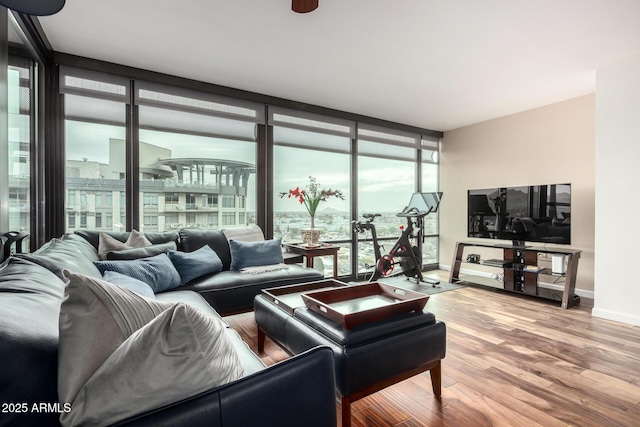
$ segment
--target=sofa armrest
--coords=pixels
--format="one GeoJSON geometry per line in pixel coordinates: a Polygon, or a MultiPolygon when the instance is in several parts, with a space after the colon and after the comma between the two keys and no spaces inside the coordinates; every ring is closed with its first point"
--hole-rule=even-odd
{"type": "Polygon", "coordinates": [[[233,426],[237,427],[250,426],[274,426],[285,427],[290,426],[323,427],[336,426],[336,403],[333,353],[330,348],[322,346],[314,348],[256,373],[202,394],[139,416],[119,424],[125,426],[233,426]]]}

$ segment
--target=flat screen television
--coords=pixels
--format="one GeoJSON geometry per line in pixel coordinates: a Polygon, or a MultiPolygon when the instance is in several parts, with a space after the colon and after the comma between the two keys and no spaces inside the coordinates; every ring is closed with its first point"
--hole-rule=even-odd
{"type": "Polygon", "coordinates": [[[478,189],[468,191],[468,237],[494,239],[512,240],[515,246],[524,246],[526,242],[549,243],[571,245],[571,184],[551,184],[543,185],[478,189]]]}

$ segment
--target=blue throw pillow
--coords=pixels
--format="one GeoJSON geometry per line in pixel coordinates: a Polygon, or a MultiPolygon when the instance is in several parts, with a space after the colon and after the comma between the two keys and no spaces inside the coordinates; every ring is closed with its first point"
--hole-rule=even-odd
{"type": "Polygon", "coordinates": [[[222,271],[222,262],[216,252],[207,245],[193,252],[186,252],[171,250],[167,251],[170,259],[180,276],[183,284],[187,283],[194,279],[210,273],[216,273],[222,271]]]}
{"type": "Polygon", "coordinates": [[[161,254],[153,257],[122,261],[115,260],[99,261],[94,262],[101,274],[108,270],[114,271],[140,280],[149,285],[155,293],[176,287],[181,285],[181,279],[179,274],[166,254],[161,254]]]}
{"type": "Polygon", "coordinates": [[[146,298],[155,299],[155,294],[149,285],[142,281],[129,276],[114,271],[106,270],[103,276],[103,279],[108,282],[130,290],[146,298]]]}
{"type": "Polygon", "coordinates": [[[229,241],[231,256],[231,270],[238,270],[247,267],[278,264],[283,262],[283,257],[281,243],[281,238],[276,239],[253,242],[246,242],[234,240],[229,241]]]}

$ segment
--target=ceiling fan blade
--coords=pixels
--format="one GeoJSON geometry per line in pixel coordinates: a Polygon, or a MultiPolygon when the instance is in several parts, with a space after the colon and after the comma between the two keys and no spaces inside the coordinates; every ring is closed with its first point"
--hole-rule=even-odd
{"type": "Polygon", "coordinates": [[[28,15],[41,16],[51,15],[56,13],[62,9],[65,3],[65,0],[0,0],[0,5],[4,6],[17,12],[28,14],[28,15]]]}
{"type": "Polygon", "coordinates": [[[318,0],[292,0],[292,11],[299,13],[306,13],[310,12],[314,10],[318,7],[318,0]]]}

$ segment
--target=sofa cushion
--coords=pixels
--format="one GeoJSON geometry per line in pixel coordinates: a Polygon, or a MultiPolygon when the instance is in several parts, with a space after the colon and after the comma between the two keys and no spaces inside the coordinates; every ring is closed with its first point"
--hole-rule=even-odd
{"type": "Polygon", "coordinates": [[[161,254],[153,257],[131,260],[118,260],[96,261],[94,263],[102,275],[107,270],[115,271],[142,281],[149,285],[155,293],[181,286],[181,279],[179,274],[166,254],[161,254]]]}
{"type": "Polygon", "coordinates": [[[74,401],[70,412],[61,415],[62,425],[109,425],[140,413],[150,411],[204,392],[242,377],[243,369],[231,341],[227,336],[224,326],[214,318],[205,316],[195,308],[180,303],[162,313],[127,339],[109,357],[82,388],[74,401]]]}
{"type": "Polygon", "coordinates": [[[255,225],[248,225],[250,226],[231,228],[221,230],[225,236],[229,240],[233,240],[247,242],[252,242],[261,241],[265,240],[262,230],[259,226],[255,225]]]}
{"type": "Polygon", "coordinates": [[[134,229],[130,233],[129,237],[125,243],[126,245],[134,248],[138,248],[152,245],[152,243],[141,233],[134,229]]]}
{"type": "Polygon", "coordinates": [[[152,320],[174,304],[162,303],[141,297],[130,290],[111,285],[102,280],[65,271],[69,281],[65,291],[65,296],[60,309],[59,328],[60,332],[58,374],[58,391],[60,402],[73,403],[77,393],[114,350],[134,332],[152,320]]]}
{"type": "Polygon", "coordinates": [[[234,240],[230,240],[229,243],[231,254],[231,270],[240,270],[247,267],[270,265],[283,263],[283,256],[282,251],[281,238],[271,240],[247,242],[234,240]]]}
{"type": "MultiPolygon", "coordinates": [[[[86,240],[97,250],[99,245],[99,237],[101,233],[104,233],[122,242],[126,242],[130,234],[129,232],[103,232],[96,230],[81,229],[83,230],[77,230],[73,233],[82,237],[86,240]]],[[[177,242],[179,237],[177,231],[166,231],[168,232],[147,233],[143,233],[146,239],[153,244],[158,244],[173,241],[177,242]]]]}
{"type": "MultiPolygon", "coordinates": [[[[74,326],[89,332],[85,326],[77,326],[89,322],[98,327],[85,340],[94,338],[116,344],[117,340],[122,340],[81,386],[71,401],[72,411],[61,414],[61,424],[66,425],[106,425],[189,397],[239,378],[243,375],[242,367],[232,343],[225,333],[225,325],[215,317],[205,315],[199,310],[186,304],[179,303],[166,308],[155,316],[154,310],[149,311],[149,301],[130,292],[93,279],[71,275],[68,299],[74,299],[73,292],[79,292],[85,301],[92,298],[102,307],[102,316],[64,303],[61,312],[61,349],[74,326]],[[109,328],[99,327],[90,317],[99,317],[109,328]],[[63,335],[63,314],[67,328],[63,335]],[[105,336],[107,328],[114,336],[105,336]],[[135,312],[138,304],[143,313],[135,312]],[[81,283],[80,288],[70,284],[81,283]]],[[[65,378],[65,372],[59,371],[59,378],[65,378]]],[[[71,358],[78,363],[77,354],[71,358]]],[[[67,351],[60,358],[71,353],[67,351]]]]}
{"type": "Polygon", "coordinates": [[[181,248],[184,252],[192,252],[206,245],[207,245],[214,250],[221,260],[223,265],[223,270],[229,270],[231,262],[231,257],[228,240],[227,239],[221,230],[203,230],[181,229],[179,232],[181,248]]]}
{"type": "Polygon", "coordinates": [[[117,285],[130,290],[146,298],[155,299],[155,295],[151,287],[144,282],[135,278],[113,271],[107,270],[102,277],[107,282],[117,285]]]}
{"type": "Polygon", "coordinates": [[[92,246],[88,241],[79,235],[72,233],[67,233],[59,239],[64,242],[69,246],[74,247],[88,259],[93,262],[100,259],[99,258],[97,253],[97,249],[92,246]]]}
{"type": "Polygon", "coordinates": [[[177,246],[175,241],[152,245],[139,248],[130,248],[121,250],[111,251],[106,254],[106,260],[130,260],[155,256],[163,253],[167,253],[168,250],[176,250],[177,246]]]}
{"type": "Polygon", "coordinates": [[[142,248],[153,245],[143,235],[134,229],[124,243],[113,237],[105,233],[100,233],[99,237],[98,254],[101,260],[107,259],[108,252],[118,251],[135,248],[142,248]]]}
{"type": "Polygon", "coordinates": [[[260,274],[246,274],[234,270],[224,271],[211,275],[205,275],[178,289],[186,289],[193,290],[201,294],[214,309],[221,314],[225,314],[252,309],[254,297],[260,293],[262,289],[321,280],[325,277],[317,270],[293,264],[286,270],[271,271],[260,274]]]}
{"type": "Polygon", "coordinates": [[[231,228],[222,230],[203,230],[183,229],[179,230],[181,249],[185,252],[192,252],[200,248],[206,244],[213,249],[222,261],[223,271],[229,270],[231,263],[231,256],[228,239],[232,238],[239,241],[249,241],[264,240],[264,236],[259,226],[255,225],[231,228]]]}
{"type": "Polygon", "coordinates": [[[215,273],[222,271],[222,262],[216,253],[207,245],[206,245],[195,251],[191,252],[184,252],[171,250],[167,253],[174,266],[180,275],[182,283],[185,284],[196,278],[206,274],[215,273]]]}
{"type": "Polygon", "coordinates": [[[185,303],[200,310],[202,312],[207,315],[216,317],[228,327],[227,323],[199,293],[193,291],[183,290],[173,290],[169,292],[163,292],[156,295],[155,296],[156,301],[173,304],[180,302],[185,303]]]}
{"type": "Polygon", "coordinates": [[[67,280],[63,274],[63,269],[97,278],[101,278],[102,274],[93,263],[95,253],[91,252],[87,250],[83,252],[76,242],[73,242],[67,239],[60,239],[54,238],[48,242],[35,252],[31,254],[20,254],[19,257],[29,260],[51,271],[62,280],[67,280]]]}

